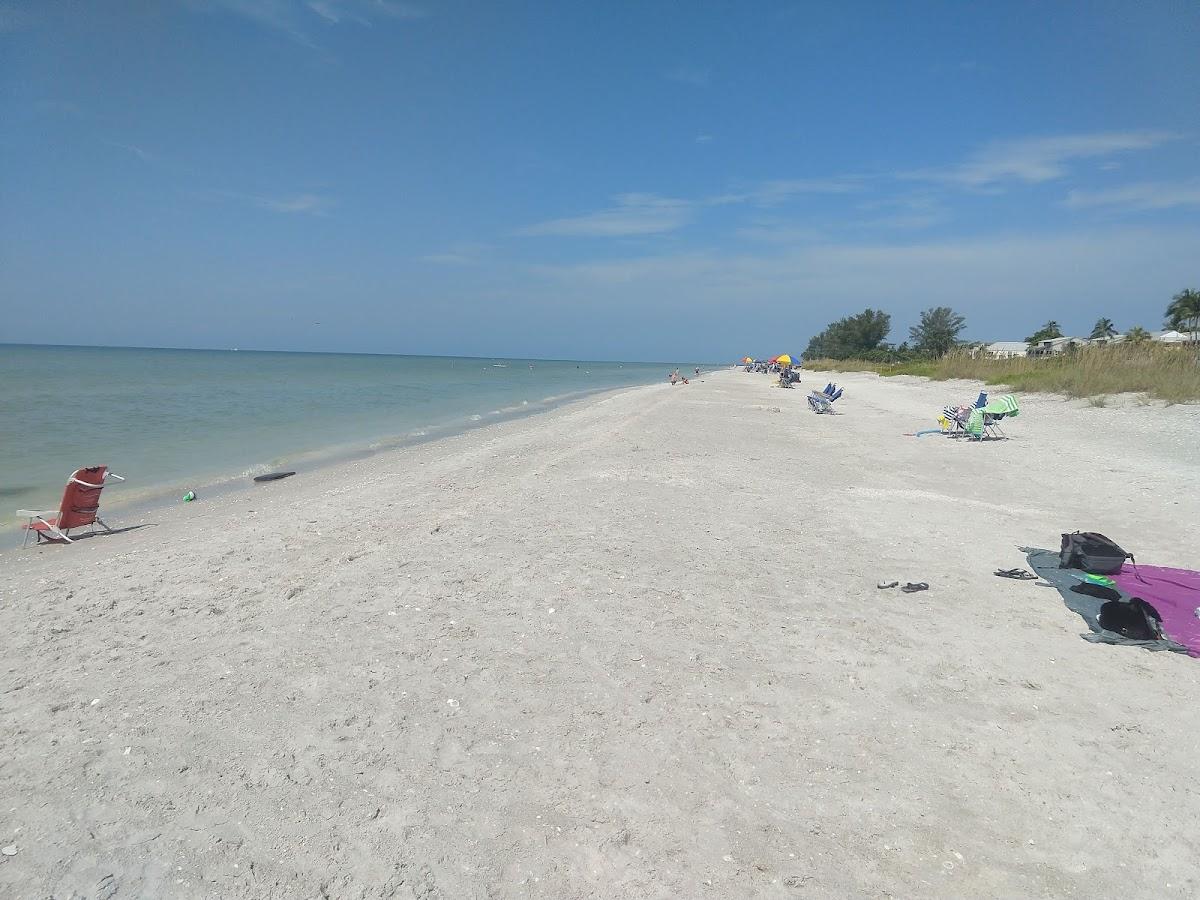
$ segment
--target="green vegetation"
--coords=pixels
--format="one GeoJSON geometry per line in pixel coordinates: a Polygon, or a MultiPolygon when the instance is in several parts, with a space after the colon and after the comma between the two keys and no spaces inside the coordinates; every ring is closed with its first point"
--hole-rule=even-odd
{"type": "Polygon", "coordinates": [[[935,307],[921,313],[919,325],[910,328],[910,339],[915,350],[920,353],[940,357],[955,347],[958,342],[958,336],[965,327],[965,318],[948,307],[935,307]]]}
{"type": "Polygon", "coordinates": [[[890,331],[890,314],[868,308],[859,314],[841,319],[831,324],[823,331],[811,339],[804,353],[805,358],[816,358],[821,357],[839,359],[854,357],[870,358],[870,354],[878,349],[890,331]]]}
{"type": "MultiPolygon", "coordinates": [[[[1093,406],[1105,406],[1108,395],[1132,392],[1171,403],[1200,402],[1200,291],[1186,289],[1175,295],[1167,309],[1165,327],[1192,335],[1190,346],[1152,343],[1149,332],[1140,326],[1130,327],[1122,343],[1096,344],[1056,356],[1032,358],[987,359],[981,351],[984,345],[968,345],[957,341],[966,321],[947,306],[922,311],[919,325],[910,328],[910,344],[894,346],[885,342],[890,329],[890,315],[870,309],[832,324],[811,340],[804,356],[804,367],[815,370],[872,371],[885,376],[914,375],[938,380],[955,379],[981,380],[990,385],[1005,385],[1014,390],[1054,392],[1090,399],[1093,406]]],[[[1064,336],[1058,322],[1052,319],[1024,340],[1029,345],[1064,336]]],[[[1091,331],[1091,339],[1111,338],[1118,333],[1112,319],[1100,317],[1091,331]]]]}
{"type": "Polygon", "coordinates": [[[937,359],[917,359],[893,363],[860,360],[806,359],[803,365],[811,370],[873,371],[885,376],[916,375],[938,380],[965,379],[981,381],[990,385],[1004,385],[1013,390],[1061,393],[1072,397],[1091,398],[1127,392],[1141,393],[1169,403],[1200,402],[1200,361],[1194,348],[1139,342],[1089,347],[1075,353],[1040,359],[1018,358],[999,360],[972,358],[968,352],[956,351],[937,359]]]}
{"type": "Polygon", "coordinates": [[[1045,340],[1050,340],[1056,338],[1063,337],[1059,324],[1054,320],[1050,320],[1036,332],[1025,339],[1027,344],[1035,344],[1045,340]]]}
{"type": "Polygon", "coordinates": [[[1200,335],[1200,290],[1186,289],[1173,297],[1172,302],[1167,309],[1165,327],[1184,333],[1189,333],[1192,341],[1196,341],[1200,335]]]}

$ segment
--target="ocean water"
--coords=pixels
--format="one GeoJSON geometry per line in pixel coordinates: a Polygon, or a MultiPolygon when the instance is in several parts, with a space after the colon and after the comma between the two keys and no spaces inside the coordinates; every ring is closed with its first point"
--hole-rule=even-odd
{"type": "Polygon", "coordinates": [[[336,354],[0,345],[0,520],[8,530],[17,528],[16,508],[55,508],[68,475],[80,466],[105,464],[128,480],[105,491],[105,507],[181,495],[185,490],[247,482],[250,476],[281,468],[304,469],[332,459],[442,436],[493,421],[547,409],[592,392],[664,380],[672,365],[656,364],[336,354]]]}

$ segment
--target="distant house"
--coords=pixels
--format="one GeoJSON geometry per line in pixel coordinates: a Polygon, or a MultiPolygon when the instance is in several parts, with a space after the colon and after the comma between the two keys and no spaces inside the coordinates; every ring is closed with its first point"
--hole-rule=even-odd
{"type": "Polygon", "coordinates": [[[1060,355],[1089,345],[1090,340],[1082,338],[1065,336],[1040,341],[1028,346],[1028,357],[1050,357],[1060,355]]]}
{"type": "Polygon", "coordinates": [[[999,359],[1018,358],[1027,356],[1030,346],[1024,341],[1000,341],[988,344],[982,348],[984,357],[990,359],[999,359]]]}
{"type": "Polygon", "coordinates": [[[1190,342],[1190,335],[1173,330],[1167,330],[1165,331],[1154,331],[1150,332],[1151,340],[1161,343],[1170,344],[1178,344],[1190,342]]]}
{"type": "Polygon", "coordinates": [[[1092,346],[1123,343],[1126,339],[1126,336],[1122,334],[1115,334],[1113,335],[1089,339],[1092,346]]]}

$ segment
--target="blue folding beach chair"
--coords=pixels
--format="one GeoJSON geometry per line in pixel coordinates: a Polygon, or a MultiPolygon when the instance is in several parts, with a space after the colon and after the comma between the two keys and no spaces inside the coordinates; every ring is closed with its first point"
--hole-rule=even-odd
{"type": "Polygon", "coordinates": [[[833,405],[842,395],[844,390],[829,382],[821,391],[812,391],[808,397],[808,403],[813,412],[819,414],[831,414],[835,412],[833,405]]]}

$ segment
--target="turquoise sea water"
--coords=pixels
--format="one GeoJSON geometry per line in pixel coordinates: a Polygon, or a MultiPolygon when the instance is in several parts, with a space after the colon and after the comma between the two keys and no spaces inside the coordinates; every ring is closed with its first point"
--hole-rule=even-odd
{"type": "Polygon", "coordinates": [[[79,466],[105,464],[129,480],[105,493],[105,505],[172,497],[186,490],[246,480],[251,475],[285,467],[299,469],[350,454],[425,440],[488,422],[544,409],[595,391],[664,380],[672,365],[656,364],[334,354],[0,345],[0,519],[8,529],[18,524],[12,512],[19,507],[54,508],[69,474],[79,466]]]}

